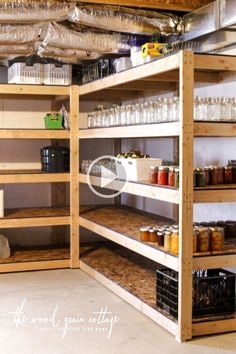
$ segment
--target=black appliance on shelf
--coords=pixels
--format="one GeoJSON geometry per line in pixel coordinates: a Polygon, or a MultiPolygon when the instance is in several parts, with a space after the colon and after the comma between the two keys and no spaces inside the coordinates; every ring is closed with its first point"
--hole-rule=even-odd
{"type": "Polygon", "coordinates": [[[47,172],[69,172],[70,170],[70,149],[66,147],[62,146],[45,146],[45,147],[41,149],[40,154],[41,152],[41,157],[42,171],[47,172]]]}

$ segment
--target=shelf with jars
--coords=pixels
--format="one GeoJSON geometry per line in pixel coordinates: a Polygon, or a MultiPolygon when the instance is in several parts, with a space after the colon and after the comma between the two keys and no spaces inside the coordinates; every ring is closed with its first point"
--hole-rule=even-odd
{"type": "MultiPolygon", "coordinates": [[[[178,245],[178,253],[165,249],[162,245],[163,234],[157,235],[152,231],[148,242],[140,238],[140,232],[147,233],[145,226],[159,226],[159,215],[154,222],[139,222],[137,209],[133,218],[135,226],[135,232],[133,228],[133,222],[128,219],[123,221],[120,229],[118,226],[120,218],[114,209],[107,220],[101,217],[96,220],[86,213],[79,216],[79,225],[109,240],[157,262],[169,268],[178,272],[178,320],[175,334],[178,341],[186,341],[196,335],[236,331],[236,319],[213,319],[213,328],[210,322],[212,318],[206,318],[198,323],[193,323],[192,312],[192,293],[193,289],[192,272],[197,269],[213,269],[221,267],[236,267],[236,255],[235,242],[228,240],[220,243],[220,250],[216,250],[213,246],[207,249],[198,249],[193,253],[195,237],[193,226],[193,203],[221,202],[225,201],[236,202],[236,191],[234,183],[208,185],[204,187],[194,185],[193,171],[194,171],[193,153],[194,137],[236,137],[235,105],[236,101],[232,98],[194,98],[194,89],[197,83],[210,85],[232,80],[231,74],[236,71],[236,59],[232,57],[215,55],[205,55],[195,54],[189,51],[182,51],[148,64],[122,72],[96,82],[87,84],[80,88],[81,99],[89,100],[95,93],[99,94],[100,100],[104,102],[107,93],[112,93],[113,100],[108,94],[113,104],[110,110],[101,107],[89,116],[89,129],[79,130],[79,140],[90,139],[104,139],[109,138],[114,139],[139,138],[156,138],[169,137],[178,138],[179,148],[178,152],[179,162],[179,188],[173,189],[178,195],[178,231],[174,232],[178,245]],[[145,87],[151,82],[156,84],[158,94],[158,82],[176,84],[166,88],[162,95],[171,92],[171,96],[167,96],[161,99],[154,100],[155,93],[149,90],[145,91],[145,87]],[[138,87],[141,82],[143,86],[143,102],[133,105],[127,104],[129,88],[135,94],[135,83],[138,87]],[[113,99],[118,91],[121,105],[114,105],[113,99]],[[152,241],[159,236],[161,245],[152,241]],[[213,110],[218,110],[214,117],[213,110]]],[[[148,185],[149,191],[145,190],[147,183],[142,181],[137,183],[128,181],[126,193],[152,198],[155,191],[162,193],[167,190],[166,186],[154,183],[148,185]]],[[[100,177],[92,176],[92,183],[99,185],[100,177]]],[[[86,175],[81,173],[78,180],[86,184],[86,175]]],[[[165,197],[161,199],[157,193],[154,198],[166,201],[165,197]]],[[[139,89],[139,93],[134,99],[140,98],[142,93],[139,89]]],[[[101,281],[102,277],[94,273],[95,277],[101,281]]],[[[168,325],[162,322],[163,327],[169,330],[168,325]]],[[[215,234],[220,233],[216,226],[214,230],[215,234]]],[[[111,184],[111,189],[117,187],[111,184]]],[[[88,274],[94,274],[89,269],[88,274]]],[[[163,169],[163,178],[166,171],[163,169]]]]}

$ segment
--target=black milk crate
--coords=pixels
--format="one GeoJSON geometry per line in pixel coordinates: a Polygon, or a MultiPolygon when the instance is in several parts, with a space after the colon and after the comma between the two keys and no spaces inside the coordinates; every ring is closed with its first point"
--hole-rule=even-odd
{"type": "MultiPolygon", "coordinates": [[[[231,314],[235,312],[235,274],[226,270],[220,269],[212,269],[210,270],[199,270],[193,272],[193,318],[209,316],[222,315],[231,314]]],[[[172,316],[177,319],[178,317],[178,273],[172,269],[164,268],[156,271],[157,277],[156,292],[157,290],[156,299],[156,304],[158,309],[163,312],[172,316]]]]}

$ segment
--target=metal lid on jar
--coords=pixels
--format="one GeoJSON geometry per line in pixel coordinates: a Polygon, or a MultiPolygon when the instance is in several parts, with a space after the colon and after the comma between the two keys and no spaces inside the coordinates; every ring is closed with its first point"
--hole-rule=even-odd
{"type": "Polygon", "coordinates": [[[171,236],[173,234],[169,231],[165,231],[165,236],[171,236]]]}
{"type": "Polygon", "coordinates": [[[156,166],[150,166],[150,170],[153,170],[154,171],[158,169],[158,167],[156,166]]]}
{"type": "Polygon", "coordinates": [[[179,232],[179,230],[175,229],[173,229],[173,234],[178,234],[179,232]]]}
{"type": "Polygon", "coordinates": [[[169,167],[167,166],[161,166],[157,169],[160,171],[168,171],[169,169],[169,167]]]}
{"type": "Polygon", "coordinates": [[[159,232],[161,231],[157,232],[157,235],[160,236],[164,236],[165,233],[163,232],[159,232]]]}
{"type": "Polygon", "coordinates": [[[180,172],[180,170],[178,166],[176,169],[175,167],[175,172],[180,172]]]}
{"type": "Polygon", "coordinates": [[[149,231],[150,227],[151,226],[146,226],[144,227],[140,227],[140,231],[142,232],[149,231]]]}
{"type": "Polygon", "coordinates": [[[150,228],[149,231],[149,233],[153,233],[157,231],[153,228],[150,228]]]}
{"type": "Polygon", "coordinates": [[[211,231],[224,232],[224,228],[222,227],[210,227],[210,229],[211,231]]]}
{"type": "Polygon", "coordinates": [[[233,168],[233,166],[227,165],[223,168],[225,168],[225,170],[232,170],[233,168]]]}

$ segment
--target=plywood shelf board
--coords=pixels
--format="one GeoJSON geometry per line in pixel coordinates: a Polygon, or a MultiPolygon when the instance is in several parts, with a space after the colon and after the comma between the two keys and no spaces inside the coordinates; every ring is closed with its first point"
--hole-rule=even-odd
{"type": "Polygon", "coordinates": [[[4,84],[0,84],[0,95],[15,95],[46,96],[69,96],[70,92],[70,87],[66,86],[58,86],[36,85],[28,85],[4,84]]]}
{"type": "Polygon", "coordinates": [[[5,212],[5,217],[0,219],[0,228],[7,228],[30,227],[35,227],[63,225],[70,225],[70,215],[69,208],[65,207],[66,208],[30,208],[7,210],[5,212]]]}
{"type": "Polygon", "coordinates": [[[145,125],[125,126],[105,128],[89,129],[83,129],[79,131],[80,139],[86,139],[99,138],[97,139],[106,138],[121,138],[156,137],[173,137],[179,135],[179,122],[174,122],[172,123],[151,124],[145,125]]]}
{"type": "MultiPolygon", "coordinates": [[[[11,255],[9,258],[5,259],[0,259],[0,264],[4,264],[26,262],[37,262],[44,261],[61,260],[65,260],[70,258],[70,251],[68,247],[67,248],[63,247],[49,246],[51,247],[33,247],[17,248],[12,247],[11,251],[11,255]]],[[[1,271],[1,265],[0,267],[0,273],[1,271]]]]}
{"type": "MultiPolygon", "coordinates": [[[[171,187],[164,187],[153,184],[151,184],[147,181],[131,182],[126,182],[124,185],[124,182],[120,180],[116,180],[112,181],[108,179],[103,178],[103,182],[108,181],[105,188],[118,191],[122,190],[123,193],[128,193],[141,196],[164,201],[176,204],[178,204],[179,200],[179,196],[178,189],[171,187]]],[[[94,176],[90,176],[89,180],[92,185],[97,186],[101,186],[101,178],[94,176]]],[[[83,174],[79,174],[79,181],[86,184],[88,183],[87,179],[87,175],[83,174]]]]}
{"type": "Polygon", "coordinates": [[[0,182],[1,184],[22,183],[38,183],[69,182],[70,180],[70,174],[68,173],[47,173],[40,170],[0,170],[0,182]]]}
{"type": "Polygon", "coordinates": [[[42,129],[44,130],[36,129],[32,130],[28,129],[23,129],[25,130],[19,129],[13,129],[15,130],[9,129],[0,129],[0,139],[69,139],[70,135],[69,131],[63,130],[50,130],[42,129]]]}

